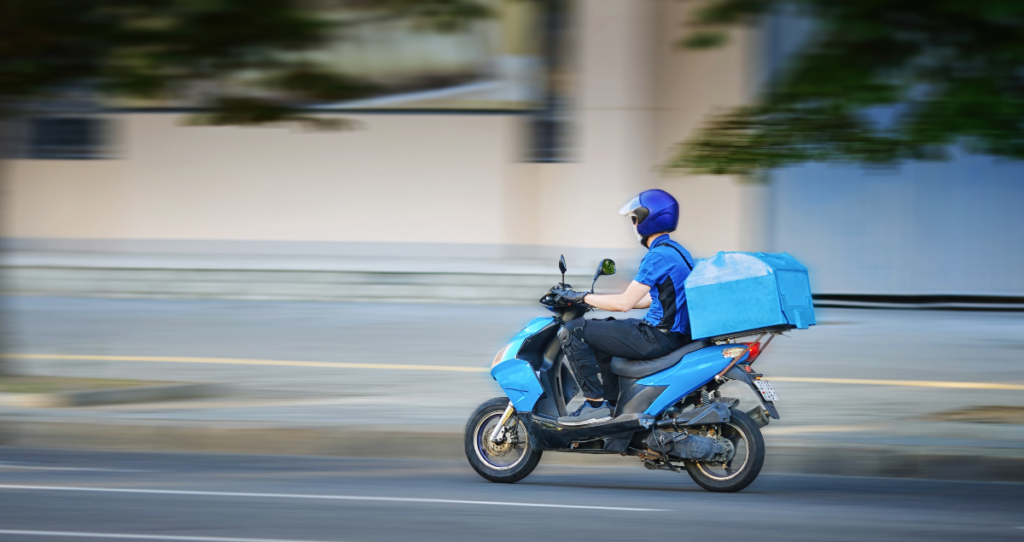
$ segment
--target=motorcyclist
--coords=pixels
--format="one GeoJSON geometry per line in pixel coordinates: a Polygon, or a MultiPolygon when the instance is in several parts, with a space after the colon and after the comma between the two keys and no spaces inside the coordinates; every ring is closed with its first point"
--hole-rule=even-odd
{"type": "Polygon", "coordinates": [[[559,330],[558,336],[562,349],[581,383],[586,400],[580,408],[569,416],[560,418],[559,422],[568,425],[581,425],[605,420],[612,416],[618,393],[617,377],[610,373],[611,357],[641,360],[658,358],[679,348],[691,341],[685,292],[683,284],[693,267],[693,258],[685,248],[669,238],[668,234],[677,228],[679,217],[679,203],[665,191],[653,189],[641,193],[622,208],[620,214],[631,218],[637,238],[649,251],[642,260],[638,274],[624,293],[611,295],[597,294],[557,288],[552,290],[559,302],[583,303],[602,310],[624,312],[637,308],[649,308],[645,318],[616,320],[612,318],[602,320],[578,318],[567,323],[559,330]]]}

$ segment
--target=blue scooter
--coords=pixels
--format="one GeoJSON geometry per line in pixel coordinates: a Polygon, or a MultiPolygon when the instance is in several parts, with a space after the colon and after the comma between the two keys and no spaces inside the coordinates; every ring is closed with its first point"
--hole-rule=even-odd
{"type": "MultiPolygon", "coordinates": [[[[586,425],[563,425],[557,418],[567,416],[567,405],[581,390],[565,359],[556,335],[561,324],[584,315],[591,308],[585,305],[561,304],[551,290],[539,300],[555,315],[535,318],[495,355],[490,372],[507,396],[491,399],[477,408],[466,425],[465,452],[470,464],[482,477],[493,482],[513,483],[523,479],[535,469],[544,451],[607,454],[638,457],[646,468],[688,473],[693,480],[707,491],[736,492],[750,485],[760,473],[765,457],[765,444],[759,429],[778,417],[775,390],[751,366],[775,336],[794,327],[778,326],[694,341],[661,358],[641,361],[614,358],[610,370],[619,380],[620,392],[613,418],[586,425]],[[760,403],[746,412],[739,408],[739,399],[722,397],[718,388],[731,379],[749,385],[760,403]],[[758,336],[753,342],[735,342],[739,338],[758,336]]],[[[615,263],[608,258],[600,263],[594,278],[615,273],[615,263]]],[[[564,257],[559,262],[563,289],[566,269],[564,257]]]]}

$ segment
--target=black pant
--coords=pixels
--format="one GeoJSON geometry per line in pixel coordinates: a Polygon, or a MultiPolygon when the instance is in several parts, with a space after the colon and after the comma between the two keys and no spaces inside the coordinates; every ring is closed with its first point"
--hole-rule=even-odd
{"type": "MultiPolygon", "coordinates": [[[[610,363],[613,356],[634,360],[655,359],[680,348],[692,340],[688,335],[660,330],[641,319],[616,320],[612,318],[601,320],[587,320],[580,318],[566,323],[565,327],[571,336],[573,351],[585,350],[588,345],[594,352],[594,356],[582,356],[580,360],[584,366],[582,373],[594,374],[593,368],[586,365],[596,362],[602,381],[605,399],[616,401],[618,394],[618,377],[610,373],[610,363]]],[[[592,394],[598,388],[592,378],[582,377],[591,382],[581,382],[585,391],[592,394]]]]}

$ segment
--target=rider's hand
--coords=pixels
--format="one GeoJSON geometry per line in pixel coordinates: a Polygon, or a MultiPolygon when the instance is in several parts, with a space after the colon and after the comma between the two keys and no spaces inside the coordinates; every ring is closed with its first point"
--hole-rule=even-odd
{"type": "Polygon", "coordinates": [[[556,296],[556,302],[564,304],[571,304],[576,305],[585,304],[584,297],[590,292],[582,291],[578,291],[566,288],[553,288],[550,292],[556,296]]]}

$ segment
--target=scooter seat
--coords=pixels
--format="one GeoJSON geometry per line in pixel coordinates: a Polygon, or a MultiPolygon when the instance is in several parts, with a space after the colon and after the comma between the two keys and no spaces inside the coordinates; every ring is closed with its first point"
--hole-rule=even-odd
{"type": "Polygon", "coordinates": [[[612,359],[610,367],[612,373],[621,376],[629,378],[642,378],[656,373],[675,365],[687,354],[713,345],[713,342],[706,340],[698,340],[687,344],[680,348],[662,357],[648,360],[629,360],[617,357],[612,359]]]}

